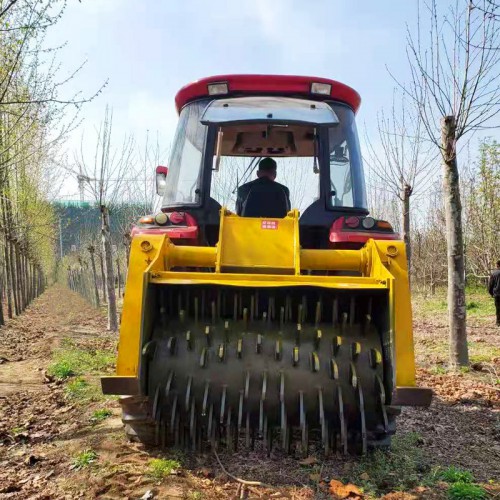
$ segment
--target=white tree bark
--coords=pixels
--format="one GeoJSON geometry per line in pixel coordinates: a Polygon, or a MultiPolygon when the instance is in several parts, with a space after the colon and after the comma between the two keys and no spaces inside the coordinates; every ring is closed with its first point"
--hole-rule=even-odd
{"type": "Polygon", "coordinates": [[[465,278],[464,265],[464,254],[462,220],[462,209],[460,196],[459,177],[456,153],[456,121],[454,116],[444,116],[441,121],[441,135],[443,154],[443,190],[445,211],[448,269],[448,306],[450,330],[450,363],[452,367],[468,366],[469,362],[466,329],[465,278]]]}
{"type": "Polygon", "coordinates": [[[104,263],[106,278],[106,291],[108,315],[108,330],[114,331],[118,331],[117,309],[115,287],[112,250],[109,222],[109,213],[107,208],[105,205],[101,205],[101,227],[102,243],[104,258],[104,263]]]}

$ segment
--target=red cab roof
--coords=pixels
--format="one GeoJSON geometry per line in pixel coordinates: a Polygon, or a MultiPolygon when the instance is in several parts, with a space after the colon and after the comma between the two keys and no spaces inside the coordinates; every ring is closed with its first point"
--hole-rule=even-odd
{"type": "MultiPolygon", "coordinates": [[[[177,94],[175,98],[176,107],[178,112],[190,101],[208,96],[207,84],[219,82],[228,82],[228,95],[240,94],[249,95],[267,94],[284,95],[300,95],[323,99],[332,99],[346,103],[356,112],[360,105],[361,99],[358,93],[350,87],[337,81],[324,78],[286,75],[221,75],[204,78],[183,87],[177,94]],[[325,95],[311,94],[311,86],[313,82],[331,84],[331,92],[329,96],[325,95]]],[[[224,97],[220,95],[216,97],[224,97]]]]}

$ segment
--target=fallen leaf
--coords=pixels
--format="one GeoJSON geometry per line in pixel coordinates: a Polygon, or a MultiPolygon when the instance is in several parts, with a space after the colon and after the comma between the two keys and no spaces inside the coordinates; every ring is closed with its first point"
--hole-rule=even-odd
{"type": "Polygon", "coordinates": [[[298,463],[302,466],[310,466],[314,465],[318,463],[318,461],[315,457],[311,456],[309,456],[298,463]]]}
{"type": "Polygon", "coordinates": [[[314,473],[309,475],[310,480],[314,482],[319,482],[321,478],[321,475],[317,473],[314,473]]]}
{"type": "Polygon", "coordinates": [[[334,499],[348,499],[357,500],[363,498],[363,493],[354,485],[350,483],[345,485],[341,482],[337,480],[330,480],[329,490],[334,499]]]}
{"type": "Polygon", "coordinates": [[[368,481],[370,479],[370,475],[369,477],[368,473],[365,472],[361,474],[360,477],[361,480],[368,481]]]}
{"type": "Polygon", "coordinates": [[[147,490],[143,496],[142,496],[140,500],[149,500],[153,498],[154,496],[152,490],[147,490]]]}

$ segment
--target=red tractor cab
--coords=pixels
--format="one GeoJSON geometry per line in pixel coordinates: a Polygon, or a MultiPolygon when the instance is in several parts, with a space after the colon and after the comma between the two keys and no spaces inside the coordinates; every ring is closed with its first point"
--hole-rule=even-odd
{"type": "Polygon", "coordinates": [[[261,75],[222,75],[203,79],[183,87],[175,98],[179,121],[168,165],[157,167],[157,192],[162,197],[161,212],[141,218],[132,233],[165,231],[175,243],[213,246],[217,242],[219,226],[219,211],[223,205],[234,212],[238,187],[254,179],[259,161],[267,156],[273,158],[277,164],[277,181],[289,188],[291,207],[300,210],[300,241],[304,248],[360,248],[369,238],[398,239],[389,223],[368,217],[367,203],[362,161],[354,116],[360,105],[360,96],[354,89],[336,81],[317,77],[261,75]]]}

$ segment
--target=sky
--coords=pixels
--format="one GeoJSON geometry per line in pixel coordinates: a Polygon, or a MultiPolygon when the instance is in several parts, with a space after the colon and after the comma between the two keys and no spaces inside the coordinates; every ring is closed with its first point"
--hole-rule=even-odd
{"type": "MultiPolygon", "coordinates": [[[[227,73],[295,74],[328,77],[352,86],[361,94],[362,103],[358,118],[358,129],[366,125],[369,135],[375,131],[377,111],[391,105],[395,84],[387,68],[403,82],[408,76],[405,42],[407,25],[416,22],[417,0],[118,0],[69,0],[66,12],[58,24],[49,34],[48,43],[56,45],[67,42],[59,56],[64,74],[87,60],[84,68],[66,86],[62,94],[69,96],[78,91],[90,96],[107,80],[107,85],[100,96],[83,107],[83,122],[71,135],[66,146],[72,159],[74,149],[78,149],[82,138],[93,136],[103,117],[106,104],[113,108],[114,138],[120,142],[124,134],[133,134],[138,142],[143,141],[147,133],[158,135],[165,152],[172,140],[177,118],[174,106],[174,96],[183,85],[202,77],[227,73]]],[[[76,194],[76,181],[65,186],[65,195],[76,194]]]]}

